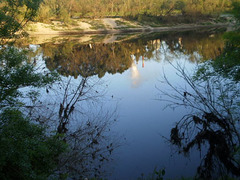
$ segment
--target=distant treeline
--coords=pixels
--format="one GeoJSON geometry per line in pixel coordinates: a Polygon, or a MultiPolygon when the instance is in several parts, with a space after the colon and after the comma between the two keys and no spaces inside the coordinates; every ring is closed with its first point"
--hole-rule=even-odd
{"type": "Polygon", "coordinates": [[[68,22],[72,18],[76,18],[87,17],[96,18],[108,16],[119,16],[136,18],[142,15],[163,17],[167,16],[182,15],[189,16],[210,15],[217,15],[231,8],[231,0],[44,0],[39,9],[37,19],[39,21],[46,22],[52,19],[63,20],[61,21],[68,22]]]}

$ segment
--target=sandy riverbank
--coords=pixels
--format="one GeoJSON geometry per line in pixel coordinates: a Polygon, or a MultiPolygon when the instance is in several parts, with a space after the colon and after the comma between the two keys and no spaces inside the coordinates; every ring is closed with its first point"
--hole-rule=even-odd
{"type": "Polygon", "coordinates": [[[120,18],[102,18],[104,19],[86,20],[88,19],[75,20],[73,25],[66,25],[58,21],[54,21],[50,24],[38,23],[40,22],[34,23],[30,23],[26,30],[29,35],[66,35],[89,34],[114,34],[121,33],[142,32],[154,32],[175,31],[179,31],[196,29],[200,28],[229,26],[231,24],[225,23],[216,23],[194,24],[183,24],[169,25],[158,27],[154,27],[143,25],[141,25],[136,22],[132,22],[124,20],[120,18]]]}

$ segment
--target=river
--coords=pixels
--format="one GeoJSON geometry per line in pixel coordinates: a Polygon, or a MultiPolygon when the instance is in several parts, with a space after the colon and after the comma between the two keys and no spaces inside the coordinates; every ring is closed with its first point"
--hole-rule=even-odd
{"type": "MultiPolygon", "coordinates": [[[[193,153],[187,158],[179,154],[177,150],[169,142],[170,134],[171,130],[180,119],[191,110],[184,107],[168,108],[169,102],[164,101],[165,98],[162,92],[174,93],[164,81],[164,74],[172,84],[187,87],[186,83],[178,75],[172,65],[177,64],[181,64],[190,74],[194,74],[194,69],[199,63],[216,58],[224,47],[224,42],[222,36],[224,29],[218,30],[212,29],[210,30],[204,30],[180,32],[144,34],[129,38],[124,39],[123,35],[107,38],[117,40],[112,42],[106,41],[106,37],[95,36],[96,40],[87,41],[80,43],[77,38],[63,37],[61,41],[50,41],[37,44],[32,43],[24,46],[33,50],[30,55],[36,66],[48,71],[56,71],[62,79],[62,83],[66,91],[66,84],[71,78],[72,88],[76,85],[76,88],[83,78],[87,78],[88,82],[88,87],[92,86],[91,91],[85,91],[92,95],[84,94],[87,98],[83,98],[77,101],[74,112],[74,120],[68,126],[69,131],[73,130],[77,126],[85,121],[88,122],[90,115],[96,121],[104,119],[106,113],[112,115],[108,118],[114,120],[108,127],[112,132],[105,132],[105,139],[97,143],[104,145],[111,141],[117,143],[113,150],[109,151],[109,144],[107,149],[109,158],[104,164],[105,176],[109,179],[136,179],[142,176],[147,177],[156,169],[165,169],[166,173],[164,177],[168,178],[193,177],[200,162],[201,155],[197,151],[193,153]]],[[[45,115],[56,114],[64,96],[64,91],[60,91],[59,84],[48,87],[41,90],[41,97],[40,101],[45,103],[45,115]],[[46,105],[52,104],[51,109],[46,105]]]]}

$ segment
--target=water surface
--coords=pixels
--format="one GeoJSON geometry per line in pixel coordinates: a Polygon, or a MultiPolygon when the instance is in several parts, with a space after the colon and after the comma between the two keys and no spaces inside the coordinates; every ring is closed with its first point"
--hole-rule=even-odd
{"type": "MultiPolygon", "coordinates": [[[[166,168],[166,178],[176,178],[192,176],[196,173],[196,169],[200,161],[200,156],[198,152],[194,152],[188,159],[178,154],[176,150],[170,145],[164,137],[169,138],[170,132],[176,122],[182,118],[190,110],[180,107],[175,109],[165,108],[168,103],[159,99],[165,98],[161,94],[159,90],[174,93],[169,90],[169,87],[162,83],[164,73],[169,80],[174,85],[178,84],[183,87],[186,86],[184,81],[177,75],[175,70],[171,64],[179,63],[185,67],[190,74],[194,73],[194,69],[197,64],[217,57],[225,45],[222,36],[224,30],[218,31],[212,30],[202,31],[178,32],[141,35],[132,39],[121,41],[109,43],[95,43],[92,41],[80,44],[76,39],[71,39],[67,38],[60,42],[48,42],[37,45],[31,45],[35,50],[31,56],[34,57],[39,65],[44,66],[48,69],[57,71],[67,83],[67,79],[72,78],[74,84],[78,84],[80,78],[85,78],[97,80],[101,80],[102,84],[97,86],[94,92],[99,94],[103,87],[105,93],[103,97],[101,107],[112,110],[116,108],[117,120],[110,128],[118,137],[121,146],[115,149],[111,155],[112,161],[106,164],[107,174],[107,179],[135,179],[153,172],[154,168],[166,168]]],[[[85,105],[85,109],[94,107],[85,105]]],[[[81,123],[79,119],[75,124],[81,123]]]]}

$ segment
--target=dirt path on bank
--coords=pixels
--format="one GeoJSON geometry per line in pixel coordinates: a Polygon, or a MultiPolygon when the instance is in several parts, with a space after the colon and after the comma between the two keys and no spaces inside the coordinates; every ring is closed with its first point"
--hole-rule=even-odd
{"type": "Polygon", "coordinates": [[[103,18],[102,20],[104,24],[106,27],[110,27],[110,29],[114,29],[118,27],[116,23],[116,20],[118,19],[108,18],[103,18]]]}

